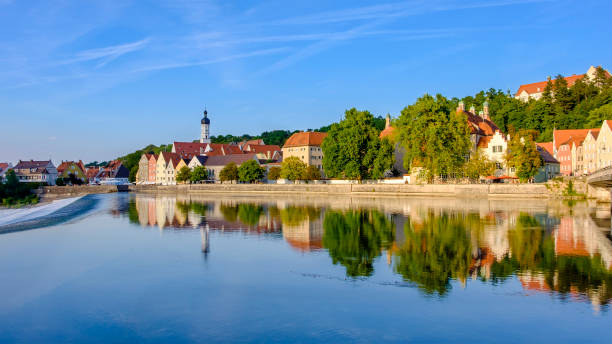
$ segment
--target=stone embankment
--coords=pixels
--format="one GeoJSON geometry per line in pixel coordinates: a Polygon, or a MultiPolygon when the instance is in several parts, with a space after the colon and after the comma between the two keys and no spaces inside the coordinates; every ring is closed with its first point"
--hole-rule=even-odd
{"type": "Polygon", "coordinates": [[[548,198],[552,196],[544,184],[529,184],[525,185],[513,184],[493,184],[455,185],[451,184],[441,185],[394,185],[372,184],[325,185],[315,184],[200,184],[196,185],[174,185],[170,186],[150,185],[130,185],[130,191],[158,193],[212,193],[222,194],[239,193],[243,194],[256,193],[266,193],[293,194],[297,196],[304,193],[312,194],[379,195],[415,196],[473,197],[487,197],[492,198],[496,197],[539,198],[548,198]]]}
{"type": "MultiPolygon", "coordinates": [[[[432,184],[418,185],[352,184],[335,185],[323,184],[205,184],[183,185],[144,185],[114,186],[107,185],[67,186],[52,186],[39,189],[38,193],[45,198],[63,198],[95,193],[110,193],[120,191],[128,191],[150,193],[166,193],[181,194],[185,193],[198,194],[282,194],[299,196],[300,194],[321,195],[364,195],[373,196],[377,195],[394,196],[430,196],[472,198],[526,198],[539,199],[568,197],[565,193],[567,186],[565,182],[558,182],[554,184],[550,182],[546,184],[432,184]]],[[[579,181],[574,181],[574,187],[579,194],[599,201],[610,202],[610,190],[591,187],[579,181]]]]}
{"type": "Polygon", "coordinates": [[[79,196],[90,194],[111,193],[121,191],[128,191],[128,186],[106,185],[79,185],[77,186],[48,186],[42,187],[34,191],[40,196],[44,198],[63,198],[79,196]]]}

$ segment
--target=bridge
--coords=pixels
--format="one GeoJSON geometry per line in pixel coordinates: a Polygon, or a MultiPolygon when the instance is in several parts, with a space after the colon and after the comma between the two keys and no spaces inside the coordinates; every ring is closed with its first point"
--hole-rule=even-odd
{"type": "Polygon", "coordinates": [[[587,178],[587,183],[592,186],[597,187],[608,188],[612,188],[612,166],[609,166],[598,170],[590,174],[587,178]]]}

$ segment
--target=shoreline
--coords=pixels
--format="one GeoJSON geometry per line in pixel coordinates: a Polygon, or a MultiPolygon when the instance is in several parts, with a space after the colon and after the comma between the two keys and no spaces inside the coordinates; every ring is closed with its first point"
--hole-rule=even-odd
{"type": "MultiPolygon", "coordinates": [[[[572,199],[563,195],[563,189],[552,187],[548,184],[424,184],[420,185],[412,184],[181,184],[179,185],[126,185],[121,187],[88,185],[82,186],[49,186],[41,188],[38,193],[44,201],[91,194],[121,192],[125,191],[147,193],[198,194],[233,194],[292,195],[298,197],[303,194],[316,195],[377,196],[394,197],[437,197],[471,199],[477,198],[490,199],[572,199]]],[[[601,202],[610,202],[610,192],[607,190],[590,187],[583,192],[588,198],[597,200],[601,202]]]]}

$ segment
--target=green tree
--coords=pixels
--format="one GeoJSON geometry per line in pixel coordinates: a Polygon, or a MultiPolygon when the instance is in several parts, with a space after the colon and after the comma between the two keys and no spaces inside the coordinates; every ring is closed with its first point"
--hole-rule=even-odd
{"type": "Polygon", "coordinates": [[[612,103],[610,103],[600,107],[589,112],[588,118],[588,122],[587,126],[590,128],[596,128],[601,127],[604,120],[608,120],[612,119],[612,103]]]}
{"type": "Polygon", "coordinates": [[[464,173],[467,178],[474,180],[491,175],[495,172],[496,166],[495,162],[490,161],[483,153],[481,149],[477,149],[475,153],[469,159],[464,166],[464,173]]]}
{"type": "Polygon", "coordinates": [[[535,131],[523,130],[516,132],[510,132],[511,139],[508,143],[508,151],[506,157],[507,165],[511,167],[515,168],[517,176],[521,182],[525,182],[529,180],[538,173],[539,169],[542,165],[542,160],[535,143],[534,139],[535,131]]]}
{"type": "Polygon", "coordinates": [[[281,168],[279,167],[274,166],[269,169],[267,177],[268,180],[277,180],[280,178],[281,172],[281,168]]]}
{"type": "Polygon", "coordinates": [[[333,178],[342,178],[359,180],[382,177],[384,172],[391,169],[393,165],[393,150],[389,142],[383,143],[378,136],[380,132],[376,127],[373,115],[366,111],[359,111],[353,108],[345,112],[345,118],[341,121],[332,125],[322,145],[323,156],[323,167],[327,176],[333,178]]]}
{"type": "Polygon", "coordinates": [[[241,164],[241,165],[238,169],[238,176],[240,181],[245,182],[251,183],[260,180],[264,177],[265,173],[265,169],[261,167],[257,161],[253,160],[249,160],[241,164]]]}
{"type": "Polygon", "coordinates": [[[196,166],[191,173],[190,178],[190,182],[195,183],[200,182],[205,180],[208,178],[208,174],[206,168],[203,166],[196,166]]]}
{"type": "Polygon", "coordinates": [[[321,178],[321,173],[319,169],[315,166],[311,165],[306,168],[302,177],[303,180],[320,180],[321,178]]]}
{"type": "Polygon", "coordinates": [[[432,180],[438,175],[460,172],[468,156],[471,144],[469,127],[465,115],[454,110],[453,105],[445,97],[438,95],[434,98],[428,94],[418,99],[416,103],[403,109],[396,123],[399,131],[399,140],[405,151],[404,164],[406,169],[411,170],[416,167],[422,167],[428,180],[432,180]]]}
{"type": "Polygon", "coordinates": [[[281,165],[281,170],[280,174],[281,178],[290,180],[294,181],[302,178],[306,169],[306,164],[297,157],[293,156],[284,159],[281,165]]]}
{"type": "Polygon", "coordinates": [[[65,178],[61,177],[57,177],[59,178],[56,178],[55,185],[58,186],[65,186],[66,184],[65,178]]]}
{"type": "Polygon", "coordinates": [[[184,166],[177,172],[176,177],[176,182],[182,183],[185,182],[189,181],[191,177],[191,171],[188,166],[184,166]]]}
{"type": "Polygon", "coordinates": [[[238,168],[236,164],[234,162],[230,162],[220,171],[219,175],[219,179],[222,181],[234,181],[238,179],[238,168]]]}

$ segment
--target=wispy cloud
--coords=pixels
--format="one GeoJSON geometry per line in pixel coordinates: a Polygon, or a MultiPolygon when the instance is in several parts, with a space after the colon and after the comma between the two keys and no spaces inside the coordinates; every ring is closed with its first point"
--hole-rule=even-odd
{"type": "Polygon", "coordinates": [[[74,58],[69,59],[61,62],[61,64],[67,64],[95,60],[101,60],[97,67],[101,67],[123,55],[143,49],[150,41],[150,37],[134,42],[94,49],[86,50],[76,53],[74,58]]]}
{"type": "Polygon", "coordinates": [[[408,15],[429,12],[467,9],[495,7],[544,2],[550,2],[555,0],[507,0],[471,2],[463,2],[459,5],[451,3],[447,1],[422,0],[420,1],[400,2],[375,5],[332,11],[321,12],[315,14],[284,19],[275,21],[268,22],[269,25],[302,25],[323,24],[345,22],[350,22],[385,18],[389,19],[402,17],[408,15]]]}
{"type": "Polygon", "coordinates": [[[284,46],[279,48],[263,49],[249,52],[229,55],[216,58],[212,59],[183,62],[176,63],[162,64],[153,65],[136,69],[135,68],[134,72],[139,72],[159,70],[179,68],[207,65],[231,61],[251,57],[268,55],[277,54],[283,52],[287,50],[284,46]]]}
{"type": "MultiPolygon", "coordinates": [[[[436,1],[427,1],[394,3],[356,8],[338,11],[324,12],[308,16],[291,18],[276,22],[275,24],[321,24],[337,22],[346,22],[362,20],[369,20],[362,24],[354,27],[341,33],[335,34],[320,40],[278,61],[256,73],[255,76],[259,76],[286,68],[297,62],[322,52],[343,41],[354,39],[370,32],[375,28],[389,23],[398,18],[444,11],[507,6],[533,3],[548,2],[553,0],[499,0],[497,1],[465,2],[458,4],[436,1]]],[[[421,39],[439,37],[435,35],[421,35],[421,39]]],[[[420,39],[416,35],[405,39],[420,39]]]]}

